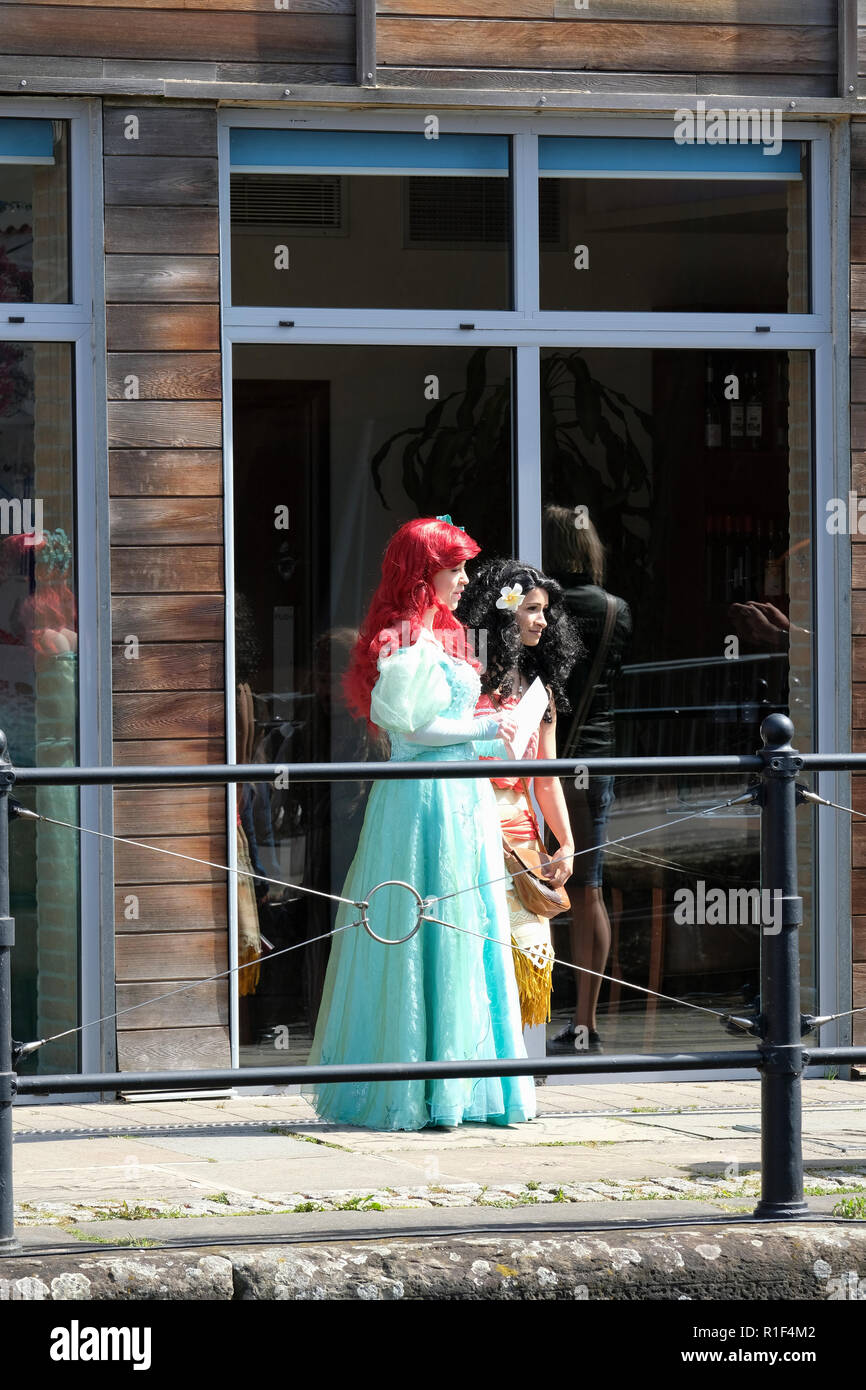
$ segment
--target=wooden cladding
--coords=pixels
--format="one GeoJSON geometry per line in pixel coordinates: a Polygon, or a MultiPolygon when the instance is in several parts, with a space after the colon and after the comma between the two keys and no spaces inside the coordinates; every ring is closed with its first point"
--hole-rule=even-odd
{"type": "Polygon", "coordinates": [[[239,63],[354,63],[354,14],[331,10],[305,13],[292,1],[289,9],[276,9],[272,0],[266,6],[234,5],[225,0],[216,7],[204,0],[198,4],[174,5],[168,15],[163,7],[141,0],[136,4],[49,4],[11,3],[1,3],[2,49],[6,55],[31,54],[49,56],[155,60],[228,61],[239,63]]]}
{"type": "MultiPolygon", "coordinates": [[[[113,106],[104,110],[108,409],[113,645],[114,754],[116,763],[191,764],[225,761],[222,431],[218,237],[216,112],[214,108],[113,106]]],[[[228,951],[226,871],[226,820],[223,788],[150,788],[119,790],[114,797],[118,833],[145,842],[144,847],[118,843],[115,855],[117,998],[134,1000],[136,981],[146,981],[146,997],[226,968],[228,951]]],[[[118,1019],[118,1054],[122,1068],[228,1064],[228,983],[221,980],[118,1019]]],[[[161,16],[166,35],[184,18],[161,16]]],[[[125,11],[133,32],[142,18],[125,11]]]]}
{"type": "Polygon", "coordinates": [[[589,0],[581,5],[580,0],[501,0],[493,7],[485,0],[377,0],[377,13],[381,15],[406,15],[428,17],[523,19],[619,21],[666,23],[757,25],[835,25],[837,0],[752,0],[746,7],[741,0],[589,0]]]}
{"type": "Polygon", "coordinates": [[[695,73],[835,74],[836,66],[836,27],[805,25],[743,25],[598,22],[591,6],[592,19],[508,20],[496,19],[436,19],[381,16],[377,24],[377,48],[379,64],[405,67],[536,68],[540,69],[640,71],[695,73]]]}
{"type": "Polygon", "coordinates": [[[674,92],[832,96],[837,92],[838,41],[836,0],[755,0],[747,6],[740,0],[591,0],[583,7],[573,0],[502,0],[493,7],[482,0],[378,0],[376,32],[380,82],[384,86],[399,85],[521,88],[531,86],[591,91],[674,92]]]}
{"type": "MultiPolygon", "coordinates": [[[[866,66],[866,26],[856,27],[855,0],[649,0],[417,0],[251,0],[0,0],[5,72],[17,77],[16,61],[70,93],[129,90],[171,97],[244,97],[256,85],[257,95],[275,99],[306,84],[403,85],[408,75],[413,85],[524,87],[535,77],[538,85],[583,90],[659,91],[832,96],[846,92],[866,66]]],[[[141,155],[208,154],[196,139],[184,145],[165,111],[166,134],[153,124],[141,155]]],[[[108,159],[124,154],[118,143],[126,137],[115,127],[105,128],[108,159]]]]}

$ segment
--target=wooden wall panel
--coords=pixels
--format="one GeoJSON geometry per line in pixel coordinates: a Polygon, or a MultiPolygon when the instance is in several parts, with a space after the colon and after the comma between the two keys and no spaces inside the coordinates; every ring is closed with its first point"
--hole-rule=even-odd
{"type": "Polygon", "coordinates": [[[219,402],[111,401],[108,407],[108,436],[110,448],[136,447],[151,448],[218,448],[221,443],[221,406],[219,402]]]}
{"type": "Polygon", "coordinates": [[[227,965],[226,940],[225,933],[198,931],[187,935],[183,932],[155,934],[123,934],[118,938],[117,969],[118,982],[126,983],[143,979],[153,979],[152,970],[155,961],[160,965],[160,975],[156,978],[203,979],[225,969],[227,965]]]}
{"type": "Polygon", "coordinates": [[[107,206],[105,210],[105,248],[108,253],[139,253],[146,244],[151,254],[176,253],[180,247],[188,254],[219,254],[219,233],[218,222],[209,206],[167,206],[153,207],[129,205],[125,206],[107,206]]]}
{"type": "Polygon", "coordinates": [[[225,790],[218,786],[191,786],[163,787],[158,789],[121,787],[114,791],[114,833],[126,836],[145,835],[149,837],[174,834],[181,823],[188,833],[216,834],[225,829],[225,790]]]}
{"type": "Polygon", "coordinates": [[[381,65],[469,68],[538,68],[545,69],[725,73],[830,74],[836,69],[836,27],[802,26],[598,22],[593,18],[564,21],[481,19],[430,19],[381,15],[377,22],[377,58],[381,65]]]}
{"type": "Polygon", "coordinates": [[[138,918],[131,920],[126,916],[128,896],[124,888],[117,889],[115,901],[115,918],[118,932],[192,931],[226,929],[226,895],[224,883],[215,882],[186,884],[152,884],[136,886],[138,918]]]}
{"type": "MultiPolygon", "coordinates": [[[[109,451],[109,470],[112,497],[181,496],[222,496],[222,456],[220,449],[126,449],[109,451]]],[[[185,375],[182,365],[178,375],[185,375]]]]}
{"type": "MultiPolygon", "coordinates": [[[[557,74],[565,74],[564,88],[649,93],[659,91],[828,97],[837,94],[837,0],[642,0],[593,0],[580,11],[568,0],[378,0],[376,26],[380,85],[555,87],[557,74]]],[[[288,85],[356,84],[355,0],[280,0],[211,0],[0,0],[4,56],[13,77],[26,69],[53,81],[67,80],[67,92],[117,91],[117,83],[129,82],[130,90],[168,97],[199,95],[211,99],[251,96],[279,99],[288,85]]],[[[205,155],[213,133],[190,118],[187,137],[166,111],[164,129],[154,124],[138,151],[142,156],[205,155]]],[[[107,122],[105,148],[108,159],[125,154],[122,118],[107,122]]],[[[860,28],[860,71],[866,64],[866,29],[860,28]]]]}
{"type": "Polygon", "coordinates": [[[218,764],[225,759],[225,741],[223,735],[212,738],[197,738],[145,739],[116,737],[113,747],[114,764],[118,766],[162,766],[218,764]]]}
{"type": "Polygon", "coordinates": [[[142,647],[137,655],[134,647],[115,645],[113,653],[113,683],[115,691],[172,690],[206,690],[219,688],[223,683],[223,660],[224,648],[222,642],[196,643],[187,640],[182,642],[152,643],[142,647]]]}
{"type": "Polygon", "coordinates": [[[217,738],[223,732],[224,716],[224,692],[220,691],[185,693],[148,692],[117,693],[114,702],[114,736],[121,739],[166,738],[217,738]]]}
{"type": "Polygon", "coordinates": [[[111,255],[107,268],[106,297],[108,302],[149,302],[188,303],[217,302],[219,298],[219,268],[217,258],[212,256],[142,254],[111,255]]]}
{"type": "Polygon", "coordinates": [[[108,395],[110,400],[136,399],[165,401],[176,400],[221,400],[221,358],[219,353],[108,353],[108,395]]]}
{"type": "MultiPolygon", "coordinates": [[[[125,1016],[123,1030],[119,1029],[118,1046],[121,1046],[121,1036],[127,1029],[176,1028],[222,1025],[228,1027],[228,1001],[223,981],[202,982],[194,987],[153,1002],[147,1002],[155,995],[154,980],[142,983],[121,983],[116,989],[117,1010],[135,1006],[134,1012],[125,1016]]],[[[189,982],[189,977],[171,980],[165,978],[159,981],[159,993],[167,993],[189,982]]],[[[231,1064],[227,1060],[219,1065],[231,1064]]]]}
{"type": "Polygon", "coordinates": [[[221,592],[223,581],[223,547],[200,545],[162,545],[145,547],[112,547],[112,593],[128,595],[199,593],[215,594],[221,592]]]}
{"type": "MultiPolygon", "coordinates": [[[[260,12],[272,15],[277,7],[274,0],[27,0],[32,5],[60,6],[151,11],[196,11],[237,13],[246,12],[260,12]]],[[[291,0],[288,6],[294,14],[354,14],[354,0],[291,0]]],[[[0,0],[0,5],[10,3],[21,3],[21,0],[0,0]]],[[[775,3],[788,3],[790,0],[775,0],[775,3]]]]}
{"type": "MultiPolygon", "coordinates": [[[[118,1068],[124,1071],[163,1071],[183,1069],[211,1069],[228,1065],[224,1050],[225,1027],[197,1027],[185,1022],[183,1026],[152,1029],[139,1029],[131,1027],[118,1035],[118,1068]]],[[[126,1016],[130,1020],[136,1020],[142,1010],[126,1016]]],[[[183,994],[177,997],[182,1001],[189,995],[183,994]]],[[[188,992],[191,994],[199,993],[199,989],[188,992]]]]}
{"type": "Polygon", "coordinates": [[[485,0],[377,0],[377,14],[423,17],[483,18],[565,20],[574,22],[597,21],[643,21],[651,23],[702,23],[748,25],[836,25],[836,0],[754,0],[746,7],[741,0],[590,0],[583,12],[578,12],[574,0],[499,0],[494,8],[485,0]]]}
{"type": "MultiPolygon", "coordinates": [[[[104,109],[108,366],[115,760],[119,763],[192,764],[225,761],[222,428],[215,107],[116,106],[104,109]]],[[[118,833],[145,842],[144,847],[117,843],[115,854],[117,999],[141,980],[152,996],[179,979],[209,975],[225,968],[228,954],[226,872],[197,861],[226,862],[225,790],[218,788],[147,788],[119,790],[115,796],[118,833]]],[[[118,1019],[118,1050],[122,1065],[155,1065],[151,1029],[170,1028],[172,1065],[195,1065],[196,1049],[205,1048],[207,1066],[228,1064],[228,981],[219,981],[187,994],[118,1019]]],[[[154,5],[149,11],[101,7],[109,36],[118,13],[127,21],[129,43],[158,21],[168,37],[187,23],[220,16],[164,14],[154,5]]],[[[74,6],[54,11],[78,19],[74,6]]]]}
{"type": "Polygon", "coordinates": [[[212,351],[219,349],[219,305],[158,305],[117,304],[108,306],[106,313],[108,351],[212,351]]]}
{"type": "Polygon", "coordinates": [[[112,627],[116,639],[122,641],[135,623],[136,634],[141,642],[176,640],[179,632],[184,633],[189,641],[220,641],[224,632],[224,609],[222,596],[218,594],[196,594],[140,595],[117,594],[112,600],[112,627]]]}
{"type": "Polygon", "coordinates": [[[111,503],[112,532],[119,546],[148,546],[158,539],[162,547],[173,545],[199,546],[218,543],[222,538],[222,500],[217,497],[139,497],[114,499],[111,503]]]}
{"type": "Polygon", "coordinates": [[[340,13],[301,14],[294,11],[276,11],[273,5],[263,12],[212,10],[206,6],[174,10],[170,19],[158,8],[91,5],[32,5],[28,2],[2,4],[2,46],[4,53],[113,58],[195,60],[350,63],[354,56],[354,18],[340,13]]]}

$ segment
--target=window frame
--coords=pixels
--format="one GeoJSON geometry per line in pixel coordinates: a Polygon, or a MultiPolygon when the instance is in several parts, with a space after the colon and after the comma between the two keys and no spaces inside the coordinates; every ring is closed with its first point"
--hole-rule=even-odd
{"type": "MultiPolygon", "coordinates": [[[[111,746],[110,626],[99,621],[100,595],[107,591],[108,556],[100,554],[108,533],[107,464],[107,446],[103,411],[96,411],[97,353],[104,348],[104,325],[94,318],[94,300],[103,250],[101,234],[96,244],[93,233],[101,186],[101,108],[99,102],[0,97],[0,117],[67,120],[69,132],[69,215],[71,302],[63,305],[0,301],[0,340],[20,343],[55,342],[69,344],[75,417],[73,423],[76,590],[79,650],[89,658],[78,663],[78,758],[82,767],[103,764],[111,746]]],[[[113,916],[113,885],[109,897],[104,885],[112,866],[111,851],[92,835],[81,835],[79,843],[79,1017],[82,1024],[101,1015],[112,996],[114,975],[113,916]]],[[[115,1049],[108,1029],[83,1027],[80,1042],[80,1070],[96,1073],[114,1065],[115,1049]]],[[[111,791],[93,787],[79,788],[80,825],[91,830],[110,829],[111,791]]]]}

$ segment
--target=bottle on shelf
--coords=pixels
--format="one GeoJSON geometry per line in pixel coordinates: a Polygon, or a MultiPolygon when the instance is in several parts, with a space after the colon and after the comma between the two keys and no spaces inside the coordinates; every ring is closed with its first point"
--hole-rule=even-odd
{"type": "Polygon", "coordinates": [[[717,449],[722,447],[722,430],[721,413],[716,393],[712,361],[708,358],[706,370],[704,443],[708,449],[717,449]]]}
{"type": "Polygon", "coordinates": [[[738,397],[728,402],[728,432],[731,449],[737,449],[743,447],[745,432],[745,412],[744,397],[746,384],[744,375],[737,362],[733,362],[729,374],[736,378],[738,397]]]}
{"type": "Polygon", "coordinates": [[[774,447],[781,452],[787,448],[788,436],[788,383],[785,356],[780,354],[777,358],[776,369],[775,431],[774,436],[774,447]]]}
{"type": "Polygon", "coordinates": [[[754,547],[753,524],[751,515],[747,515],[743,518],[742,527],[742,568],[741,572],[743,595],[743,602],[750,602],[754,597],[754,547]]]}
{"type": "Polygon", "coordinates": [[[708,603],[713,603],[715,594],[715,569],[716,519],[713,514],[707,514],[705,524],[705,598],[708,603]]]}
{"type": "Polygon", "coordinates": [[[736,558],[736,548],[733,518],[731,514],[726,514],[724,518],[724,538],[722,550],[722,559],[720,593],[720,601],[726,604],[731,602],[734,585],[736,558]]]}
{"type": "Polygon", "coordinates": [[[768,526],[768,545],[764,571],[764,592],[767,599],[771,599],[781,596],[784,591],[784,569],[782,535],[771,522],[768,526]]]}
{"type": "Polygon", "coordinates": [[[749,379],[749,389],[746,401],[745,412],[745,430],[746,438],[752,448],[757,449],[763,447],[763,399],[757,369],[752,369],[749,379]]]}

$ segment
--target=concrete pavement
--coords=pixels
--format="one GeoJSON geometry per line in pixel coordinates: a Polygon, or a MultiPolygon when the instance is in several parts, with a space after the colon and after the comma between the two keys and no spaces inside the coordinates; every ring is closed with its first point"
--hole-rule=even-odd
{"type": "Polygon", "coordinates": [[[515,1127],[467,1126],[448,1132],[383,1133],[321,1124],[300,1095],[15,1106],[15,1199],[23,1256],[0,1261],[0,1297],[27,1297],[26,1290],[54,1288],[47,1274],[67,1290],[69,1268],[98,1270],[123,1247],[135,1255],[143,1289],[129,1297],[392,1297],[388,1258],[376,1293],[358,1294],[326,1253],[334,1243],[399,1241],[404,1255],[414,1240],[412,1266],[419,1275],[411,1297],[465,1297],[440,1291],[449,1263],[463,1280],[466,1260],[441,1262],[443,1240],[451,1251],[460,1242],[511,1242],[506,1265],[527,1275],[477,1297],[566,1297],[564,1233],[595,1232],[578,1285],[591,1291],[571,1297],[642,1297],[640,1278],[629,1292],[604,1292],[608,1259],[612,1232],[632,1250],[636,1231],[667,1231],[680,1251],[677,1260],[653,1247],[641,1266],[655,1291],[666,1267],[679,1274],[705,1259],[696,1248],[735,1251],[741,1291],[724,1294],[723,1264],[716,1266],[706,1297],[749,1297],[750,1280],[789,1290],[778,1297],[829,1297],[822,1279],[848,1278],[847,1289],[866,1288],[866,1223],[866,1116],[866,1089],[861,1082],[804,1081],[804,1156],[809,1207],[817,1221],[809,1240],[844,1246],[851,1269],[803,1256],[803,1244],[759,1235],[750,1220],[760,1188],[759,1082],[640,1083],[538,1087],[539,1119],[515,1127]],[[322,1255],[318,1289],[337,1279],[330,1292],[305,1293],[300,1273],[280,1285],[275,1276],[316,1244],[322,1255]],[[546,1249],[544,1268],[558,1269],[559,1293],[541,1290],[518,1256],[525,1245],[546,1249]],[[171,1249],[176,1268],[175,1293],[154,1294],[146,1262],[171,1249]],[[768,1259],[770,1250],[785,1267],[748,1271],[749,1261],[768,1259]]]}

